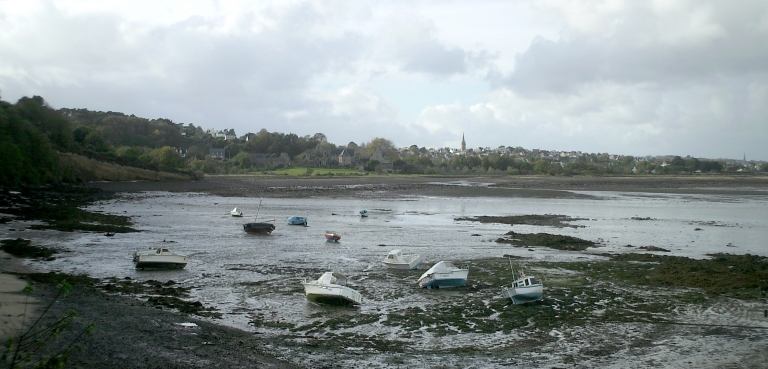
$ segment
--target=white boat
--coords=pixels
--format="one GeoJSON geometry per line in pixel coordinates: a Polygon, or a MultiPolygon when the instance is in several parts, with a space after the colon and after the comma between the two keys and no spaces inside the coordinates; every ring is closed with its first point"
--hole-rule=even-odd
{"type": "Polygon", "coordinates": [[[367,210],[360,210],[359,213],[361,217],[368,217],[369,213],[367,210]]]}
{"type": "MultiPolygon", "coordinates": [[[[543,297],[543,285],[540,279],[533,276],[526,276],[522,269],[510,287],[504,287],[502,291],[502,296],[511,300],[515,304],[521,304],[529,302],[541,300],[543,297]]],[[[515,273],[510,261],[510,266],[512,270],[513,277],[515,277],[515,273]]]]}
{"type": "Polygon", "coordinates": [[[410,270],[417,269],[421,263],[421,259],[420,255],[410,254],[412,255],[404,255],[401,250],[397,249],[389,252],[388,256],[383,260],[383,264],[390,268],[397,269],[410,270]]]}
{"type": "Polygon", "coordinates": [[[436,288],[451,288],[466,285],[468,273],[468,269],[455,266],[452,262],[444,261],[440,261],[423,274],[418,281],[420,287],[429,289],[436,288]]]}
{"type": "Polygon", "coordinates": [[[337,305],[357,305],[361,304],[361,294],[347,286],[347,279],[344,275],[334,272],[325,272],[319,279],[312,281],[303,280],[302,284],[305,290],[306,298],[310,301],[321,303],[337,305]]]}
{"type": "Polygon", "coordinates": [[[237,217],[243,217],[243,213],[240,209],[236,207],[230,213],[232,216],[237,217]]]}
{"type": "Polygon", "coordinates": [[[182,269],[186,266],[190,259],[186,256],[174,254],[167,248],[159,247],[146,250],[141,250],[134,252],[134,256],[133,260],[135,264],[136,269],[145,269],[149,268],[162,269],[182,269]]]}

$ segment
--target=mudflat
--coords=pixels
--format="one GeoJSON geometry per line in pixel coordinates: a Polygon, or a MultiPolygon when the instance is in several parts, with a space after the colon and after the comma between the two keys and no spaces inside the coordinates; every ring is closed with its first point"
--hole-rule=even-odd
{"type": "Polygon", "coordinates": [[[194,181],[167,181],[99,182],[88,185],[108,191],[121,192],[156,191],[185,192],[202,192],[225,196],[311,197],[316,196],[354,196],[376,191],[385,191],[390,194],[417,194],[429,196],[456,196],[469,197],[473,196],[540,197],[551,198],[580,196],[570,191],[609,191],[674,193],[768,195],[768,176],[654,176],[620,177],[562,177],[540,176],[484,176],[462,177],[376,175],[309,177],[236,175],[217,175],[194,181]]]}
{"type": "MultiPolygon", "coordinates": [[[[89,323],[97,325],[93,333],[83,336],[76,341],[84,349],[72,353],[69,363],[73,367],[108,368],[142,368],[155,367],[174,368],[247,367],[288,368],[297,367],[285,358],[274,357],[268,348],[273,342],[248,332],[220,325],[186,314],[166,309],[159,309],[130,295],[118,295],[90,285],[77,285],[71,294],[58,300],[43,320],[49,324],[72,308],[78,314],[70,334],[62,337],[63,342],[77,334],[89,323]]],[[[173,192],[201,192],[224,196],[267,197],[378,197],[414,195],[457,197],[490,196],[556,198],[570,198],[584,196],[580,191],[608,191],[746,195],[768,196],[768,177],[755,176],[605,177],[422,177],[400,176],[358,176],[310,178],[271,176],[209,176],[199,181],[151,181],[90,183],[86,185],[110,192],[168,191],[173,192]]],[[[25,277],[34,272],[25,268],[19,259],[0,254],[0,282],[4,287],[0,293],[2,323],[10,328],[3,334],[17,332],[21,308],[28,307],[28,319],[40,313],[39,307],[51,302],[55,293],[55,286],[35,283],[35,290],[30,296],[37,302],[29,305],[20,291],[26,284],[25,277]]],[[[759,354],[747,361],[753,364],[761,362],[759,354]]],[[[571,292],[567,287],[562,287],[564,296],[571,292]]]]}

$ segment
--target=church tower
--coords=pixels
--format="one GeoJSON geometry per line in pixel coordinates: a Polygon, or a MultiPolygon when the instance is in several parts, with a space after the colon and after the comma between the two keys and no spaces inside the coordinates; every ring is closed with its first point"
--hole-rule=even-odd
{"type": "Polygon", "coordinates": [[[464,138],[464,134],[462,134],[461,149],[462,152],[465,152],[466,150],[466,143],[464,138]]]}

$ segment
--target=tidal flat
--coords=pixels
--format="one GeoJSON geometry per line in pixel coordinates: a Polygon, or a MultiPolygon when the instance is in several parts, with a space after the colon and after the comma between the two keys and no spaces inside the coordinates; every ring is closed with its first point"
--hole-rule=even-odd
{"type": "MultiPolygon", "coordinates": [[[[250,332],[253,341],[240,339],[247,348],[252,344],[299,367],[493,367],[751,367],[763,365],[768,346],[766,310],[768,222],[764,216],[768,199],[764,187],[732,185],[723,194],[696,181],[669,189],[591,191],[561,183],[550,189],[530,185],[518,192],[511,183],[491,184],[494,179],[436,180],[408,182],[354,183],[355,179],[311,182],[302,187],[276,180],[240,191],[234,185],[217,193],[178,191],[144,191],[151,183],[136,184],[140,191],[123,190],[116,197],[93,203],[84,210],[129,217],[136,231],[108,237],[96,232],[65,232],[27,228],[21,220],[10,220],[0,231],[8,238],[28,238],[33,245],[59,250],[54,261],[28,260],[26,265],[42,271],[88,276],[106,305],[128,295],[151,321],[154,310],[169,314],[183,309],[178,300],[201,308],[182,319],[250,332]],[[359,308],[326,307],[305,301],[300,280],[316,278],[329,268],[344,273],[364,299],[359,308]],[[144,272],[132,269],[130,253],[136,249],[165,244],[193,259],[184,271],[144,272]],[[467,287],[441,290],[420,290],[415,283],[420,274],[440,259],[470,267],[467,287]],[[545,281],[544,300],[515,306],[501,297],[501,288],[511,283],[510,264],[545,281]],[[247,218],[254,216],[261,200],[259,219],[274,219],[278,227],[270,237],[244,235],[239,222],[226,213],[236,206],[243,208],[247,218]],[[580,250],[561,250],[536,241],[517,247],[496,240],[522,234],[539,234],[594,243],[580,250]],[[414,272],[385,269],[380,260],[393,248],[423,255],[426,264],[414,272]],[[308,215],[310,227],[292,227],[280,222],[290,215],[308,215]],[[328,229],[343,234],[339,244],[326,243],[321,235],[328,229]],[[549,217],[573,226],[532,222],[549,217]],[[366,220],[356,215],[363,207],[372,213],[366,220]],[[515,223],[492,221],[507,218],[515,223]]],[[[188,346],[194,338],[179,330],[174,340],[159,345],[172,352],[188,346]]],[[[219,354],[238,357],[238,343],[218,339],[219,354]]],[[[149,329],[139,321],[112,331],[149,329]]],[[[604,189],[609,179],[594,183],[604,189]]]]}

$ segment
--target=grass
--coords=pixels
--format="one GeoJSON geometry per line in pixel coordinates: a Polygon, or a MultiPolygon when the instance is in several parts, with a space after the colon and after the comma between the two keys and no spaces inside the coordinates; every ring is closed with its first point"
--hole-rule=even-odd
{"type": "Polygon", "coordinates": [[[293,176],[308,176],[308,170],[312,170],[309,176],[317,177],[328,176],[363,176],[369,174],[355,169],[337,168],[318,168],[296,167],[292,167],[274,171],[270,174],[293,176]]]}

